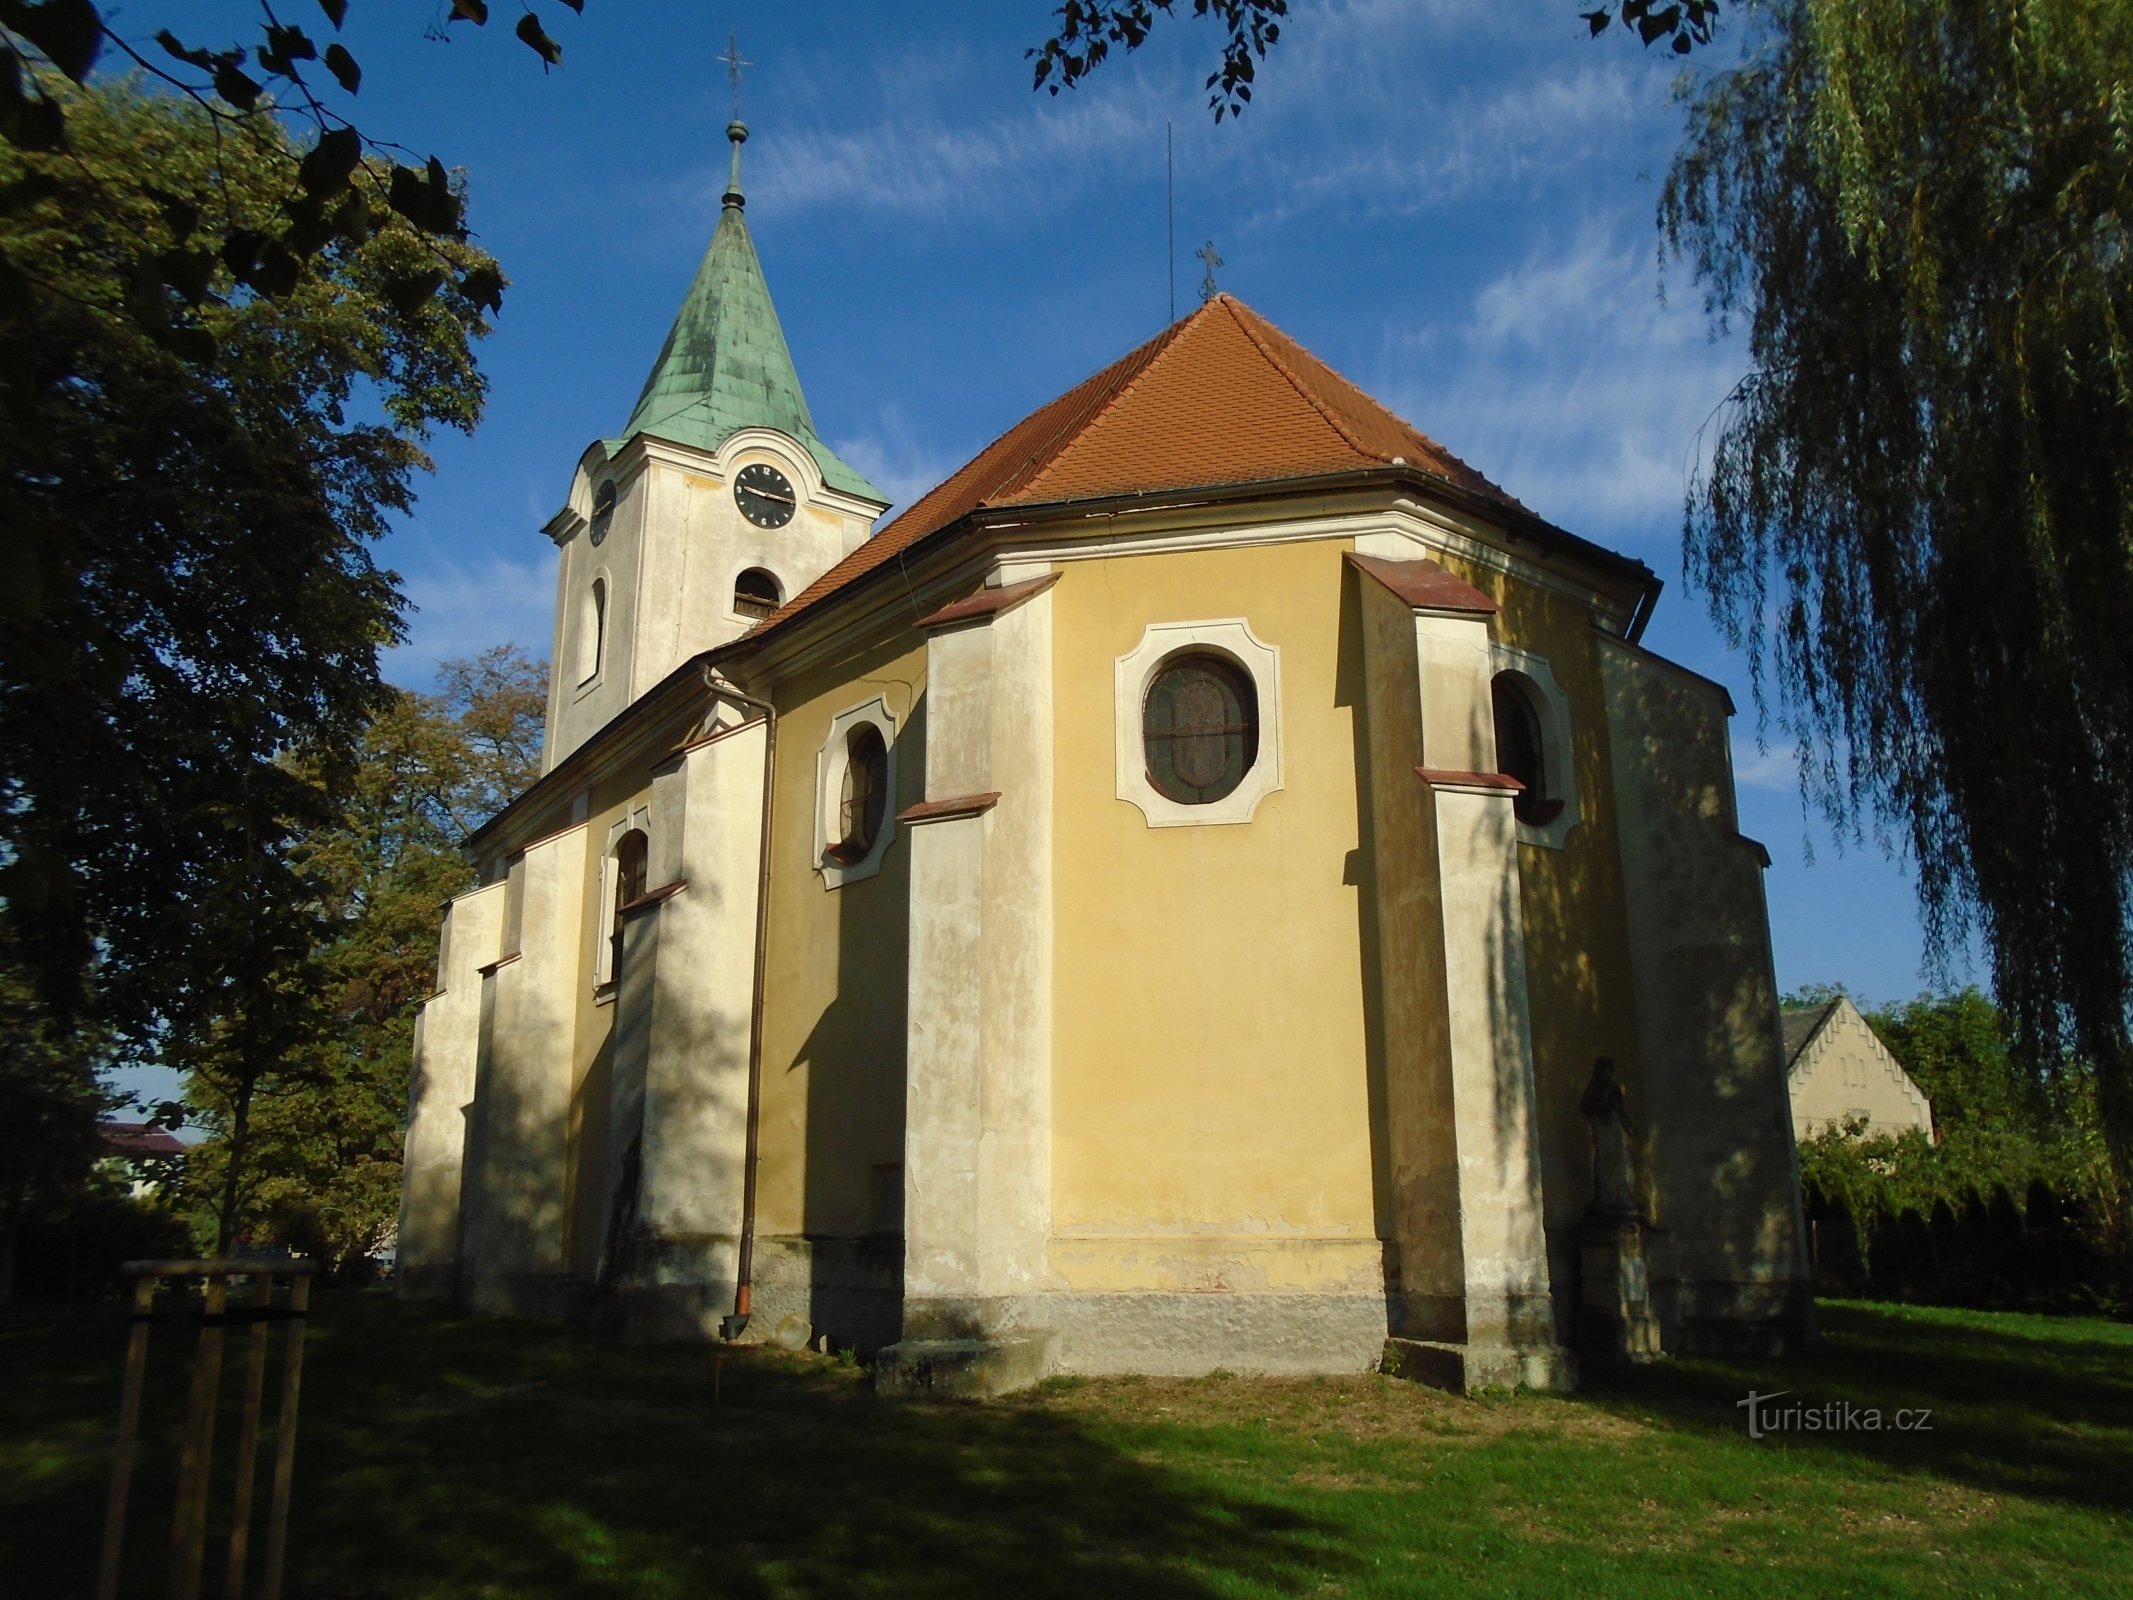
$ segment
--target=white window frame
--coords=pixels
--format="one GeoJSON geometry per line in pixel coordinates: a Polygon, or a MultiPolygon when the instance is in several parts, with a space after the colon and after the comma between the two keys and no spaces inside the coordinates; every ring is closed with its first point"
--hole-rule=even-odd
{"type": "Polygon", "coordinates": [[[601,991],[614,983],[612,936],[619,871],[616,853],[622,839],[632,830],[644,832],[647,840],[647,859],[649,864],[652,834],[649,808],[640,807],[625,814],[610,826],[601,861],[599,910],[595,921],[597,933],[594,967],[594,988],[601,991]]]}
{"type": "Polygon", "coordinates": [[[1284,787],[1279,649],[1258,638],[1243,617],[1148,624],[1137,647],[1115,660],[1114,705],[1117,798],[1139,808],[1150,828],[1249,824],[1263,799],[1284,787]],[[1258,736],[1256,758],[1232,793],[1207,804],[1187,804],[1162,795],[1147,778],[1143,720],[1146,696],[1157,670],[1172,657],[1188,653],[1211,653],[1227,660],[1251,677],[1257,702],[1258,736]]]}
{"type": "Polygon", "coordinates": [[[898,744],[897,719],[884,698],[879,696],[834,715],[818,755],[814,850],[815,870],[822,876],[825,889],[834,889],[877,875],[896,832],[898,744]],[[886,796],[882,823],[865,857],[853,863],[838,862],[829,853],[831,846],[839,842],[838,821],[851,734],[865,724],[878,729],[886,750],[885,774],[886,796]]]}
{"type": "Polygon", "coordinates": [[[1544,657],[1505,643],[1491,642],[1492,678],[1505,672],[1518,673],[1536,693],[1528,697],[1542,736],[1544,772],[1548,775],[1548,798],[1562,803],[1557,815],[1549,824],[1517,823],[1518,842],[1546,849],[1562,850],[1567,833],[1581,821],[1569,700],[1544,657]]]}

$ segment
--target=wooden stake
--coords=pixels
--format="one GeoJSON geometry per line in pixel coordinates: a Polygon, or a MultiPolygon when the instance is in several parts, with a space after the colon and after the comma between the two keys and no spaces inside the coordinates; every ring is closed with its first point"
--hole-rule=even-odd
{"type": "Polygon", "coordinates": [[[125,1518],[137,1443],[151,1313],[157,1285],[155,1278],[144,1276],[135,1278],[132,1306],[133,1316],[123,1383],[121,1410],[111,1479],[96,1600],[115,1600],[120,1578],[125,1518]]]}
{"type": "Polygon", "coordinates": [[[174,1600],[197,1600],[200,1589],[206,1532],[206,1510],[224,1335],[221,1318],[226,1309],[228,1278],[218,1275],[207,1278],[203,1310],[205,1315],[193,1370],[185,1438],[182,1447],[166,1577],[166,1593],[174,1600]]]}
{"type": "MultiPolygon", "coordinates": [[[[251,1323],[245,1390],[236,1468],[235,1497],[229,1543],[226,1591],[229,1600],[241,1600],[244,1588],[269,1335],[269,1324],[263,1319],[251,1323]]],[[[274,1293],[274,1277],[264,1270],[253,1277],[252,1308],[261,1312],[271,1307],[274,1293]]]]}
{"type": "Polygon", "coordinates": [[[310,1283],[308,1262],[303,1273],[291,1278],[288,1330],[285,1346],[283,1395],[276,1430],[276,1456],[265,1567],[259,1592],[260,1600],[279,1600],[285,1559],[303,1353],[310,1283]]]}

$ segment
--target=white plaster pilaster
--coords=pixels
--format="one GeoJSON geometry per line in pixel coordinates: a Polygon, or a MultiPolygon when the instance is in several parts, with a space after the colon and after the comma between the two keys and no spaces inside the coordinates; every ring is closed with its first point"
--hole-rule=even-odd
{"type": "Polygon", "coordinates": [[[677,893],[638,916],[657,921],[643,936],[650,952],[642,1096],[641,1174],[637,1221],[649,1242],[688,1240],[700,1256],[687,1265],[693,1281],[733,1284],[741,1219],[747,1107],[747,1075],[757,913],[765,726],[754,720],[695,746],[655,785],[654,811],[678,824],[677,893]]]}
{"type": "Polygon", "coordinates": [[[1356,577],[1364,650],[1373,865],[1393,1216],[1400,1278],[1398,1330],[1414,1337],[1532,1353],[1528,1381],[1559,1381],[1542,1208],[1513,792],[1497,777],[1491,698],[1490,602],[1431,564],[1415,562],[1408,571],[1358,565],[1356,577]]]}
{"type": "Polygon", "coordinates": [[[398,1240],[398,1279],[405,1293],[450,1294],[457,1268],[462,1184],[468,1116],[474,1096],[480,1046],[482,967],[498,958],[505,888],[498,882],[457,897],[446,908],[436,992],[425,1002],[417,1019],[403,1159],[403,1184],[398,1240]]]}
{"type": "Polygon", "coordinates": [[[582,958],[588,827],[581,823],[530,845],[512,873],[521,885],[519,949],[506,954],[485,976],[483,1043],[476,1098],[481,1168],[478,1201],[466,1220],[463,1271],[470,1276],[475,1304],[483,1309],[511,1309],[530,1278],[564,1272],[567,1242],[568,1146],[575,1038],[575,1006],[582,958]]]}
{"type": "Polygon", "coordinates": [[[994,1332],[1004,1303],[1044,1287],[1050,1229],[1052,908],[1052,630],[1049,592],[1042,590],[1006,608],[940,627],[928,638],[926,801],[905,815],[911,862],[905,1202],[906,1338],[994,1332]]]}

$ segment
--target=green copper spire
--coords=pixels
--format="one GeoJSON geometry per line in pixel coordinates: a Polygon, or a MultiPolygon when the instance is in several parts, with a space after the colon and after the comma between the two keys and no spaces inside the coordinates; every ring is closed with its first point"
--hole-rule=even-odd
{"type": "Polygon", "coordinates": [[[735,432],[754,425],[774,429],[799,441],[810,452],[830,487],[884,503],[888,498],[831,451],[817,435],[743,215],[739,165],[747,128],[736,119],[726,130],[733,146],[731,174],[711,243],[624,430],[622,443],[640,433],[715,452],[735,432]]]}

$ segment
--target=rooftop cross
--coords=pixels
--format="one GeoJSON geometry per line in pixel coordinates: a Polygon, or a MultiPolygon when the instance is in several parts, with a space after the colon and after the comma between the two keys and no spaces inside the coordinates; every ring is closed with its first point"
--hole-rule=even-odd
{"type": "Polygon", "coordinates": [[[728,49],[720,59],[725,61],[732,92],[732,118],[725,132],[733,145],[728,186],[722,197],[723,206],[738,209],[745,205],[740,182],[740,148],[748,136],[746,126],[738,117],[738,100],[742,69],[753,64],[739,57],[736,36],[729,31],[728,49]]]}
{"type": "Polygon", "coordinates": [[[1218,291],[1214,273],[1215,269],[1224,265],[1224,261],[1216,252],[1210,239],[1194,255],[1205,264],[1206,270],[1200,290],[1200,297],[1203,303],[1214,298],[1218,291]]]}
{"type": "Polygon", "coordinates": [[[726,63],[732,97],[731,112],[732,120],[739,121],[739,109],[738,98],[743,68],[754,65],[739,56],[736,36],[729,30],[728,49],[720,59],[726,63]]]}

